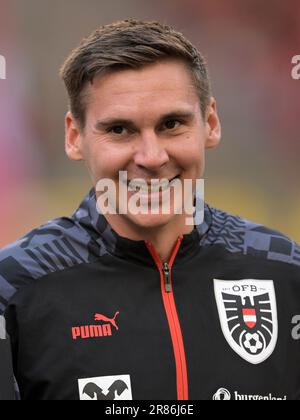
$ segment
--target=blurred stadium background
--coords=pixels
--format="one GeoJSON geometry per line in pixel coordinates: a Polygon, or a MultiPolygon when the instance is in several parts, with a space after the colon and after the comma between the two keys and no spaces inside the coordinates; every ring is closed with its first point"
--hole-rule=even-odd
{"type": "Polygon", "coordinates": [[[283,232],[300,242],[300,166],[300,125],[299,121],[300,101],[300,82],[291,79],[291,57],[300,53],[300,1],[266,0],[142,0],[0,0],[0,53],[7,58],[7,80],[0,83],[0,247],[4,246],[38,225],[54,217],[71,214],[91,185],[83,164],[69,162],[64,154],[64,116],[67,106],[66,94],[58,75],[59,68],[67,54],[85,36],[100,25],[124,18],[156,19],[172,25],[186,34],[199,48],[208,60],[215,95],[218,101],[223,128],[223,140],[219,149],[208,153],[206,176],[206,201],[215,206],[265,224],[283,232]]]}

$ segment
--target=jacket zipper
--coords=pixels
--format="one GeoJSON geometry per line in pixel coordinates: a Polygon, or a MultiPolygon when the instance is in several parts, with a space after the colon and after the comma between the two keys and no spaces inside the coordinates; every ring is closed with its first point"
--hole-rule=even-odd
{"type": "Polygon", "coordinates": [[[160,274],[162,296],[170,330],[175,358],[177,383],[177,400],[188,400],[188,377],[186,360],[183,337],[177,310],[173,292],[172,280],[171,275],[172,271],[172,267],[182,243],[183,237],[179,237],[169,262],[162,262],[155,250],[152,244],[146,241],[146,245],[156,264],[160,274]]]}
{"type": "Polygon", "coordinates": [[[172,292],[172,285],[170,281],[170,271],[169,264],[167,263],[163,263],[163,270],[164,278],[165,292],[168,293],[172,292]]]}

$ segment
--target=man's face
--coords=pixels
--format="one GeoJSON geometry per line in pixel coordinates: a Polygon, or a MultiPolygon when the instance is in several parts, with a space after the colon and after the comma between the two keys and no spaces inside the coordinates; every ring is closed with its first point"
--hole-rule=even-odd
{"type": "MultiPolygon", "coordinates": [[[[205,122],[201,114],[199,98],[189,72],[184,63],[177,60],[171,60],[150,65],[138,70],[123,70],[97,78],[89,86],[87,91],[89,100],[86,111],[86,124],[83,134],[76,130],[76,124],[69,113],[67,117],[67,152],[70,158],[85,160],[95,187],[100,179],[109,179],[114,181],[117,187],[117,207],[118,209],[119,171],[127,171],[128,181],[135,179],[144,179],[149,185],[153,179],[166,179],[170,181],[176,178],[182,182],[187,179],[194,181],[202,177],[204,172],[205,149],[217,145],[220,135],[220,129],[213,99],[208,107],[205,122]]],[[[159,204],[159,214],[136,215],[129,212],[121,216],[126,223],[140,229],[160,227],[177,221],[185,215],[175,214],[175,208],[179,208],[178,198],[171,187],[170,214],[164,214],[161,210],[162,194],[146,195],[146,203],[152,199],[159,204]]],[[[135,192],[128,192],[127,197],[128,203],[135,192]]]]}

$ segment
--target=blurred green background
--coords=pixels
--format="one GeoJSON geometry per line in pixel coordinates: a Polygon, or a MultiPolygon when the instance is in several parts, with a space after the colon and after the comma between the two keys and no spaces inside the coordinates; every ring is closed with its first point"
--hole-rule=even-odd
{"type": "Polygon", "coordinates": [[[206,200],[212,205],[264,224],[281,231],[300,242],[300,170],[299,166],[300,148],[300,94],[300,82],[291,78],[291,58],[300,52],[300,1],[258,0],[109,0],[1,0],[0,13],[0,53],[7,58],[7,80],[0,82],[0,248],[16,239],[32,228],[54,217],[71,214],[91,186],[84,164],[69,162],[64,153],[64,117],[67,107],[67,100],[63,85],[58,76],[59,67],[72,48],[76,46],[82,38],[101,25],[118,19],[131,18],[158,20],[173,25],[193,41],[207,58],[223,128],[223,139],[219,148],[208,153],[206,176],[206,200]]]}

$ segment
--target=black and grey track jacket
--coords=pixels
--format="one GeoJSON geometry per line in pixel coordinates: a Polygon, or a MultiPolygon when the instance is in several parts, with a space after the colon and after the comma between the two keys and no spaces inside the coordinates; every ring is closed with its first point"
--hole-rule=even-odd
{"type": "Polygon", "coordinates": [[[22,399],[37,400],[159,400],[300,399],[300,343],[293,331],[293,318],[300,313],[300,249],[297,244],[277,232],[205,205],[205,221],[190,234],[179,237],[169,261],[161,261],[151,243],[126,239],[116,234],[96,208],[95,190],[91,190],[75,213],[69,218],[64,217],[53,220],[33,231],[0,252],[0,314],[5,314],[7,329],[11,341],[14,371],[22,399]]]}

